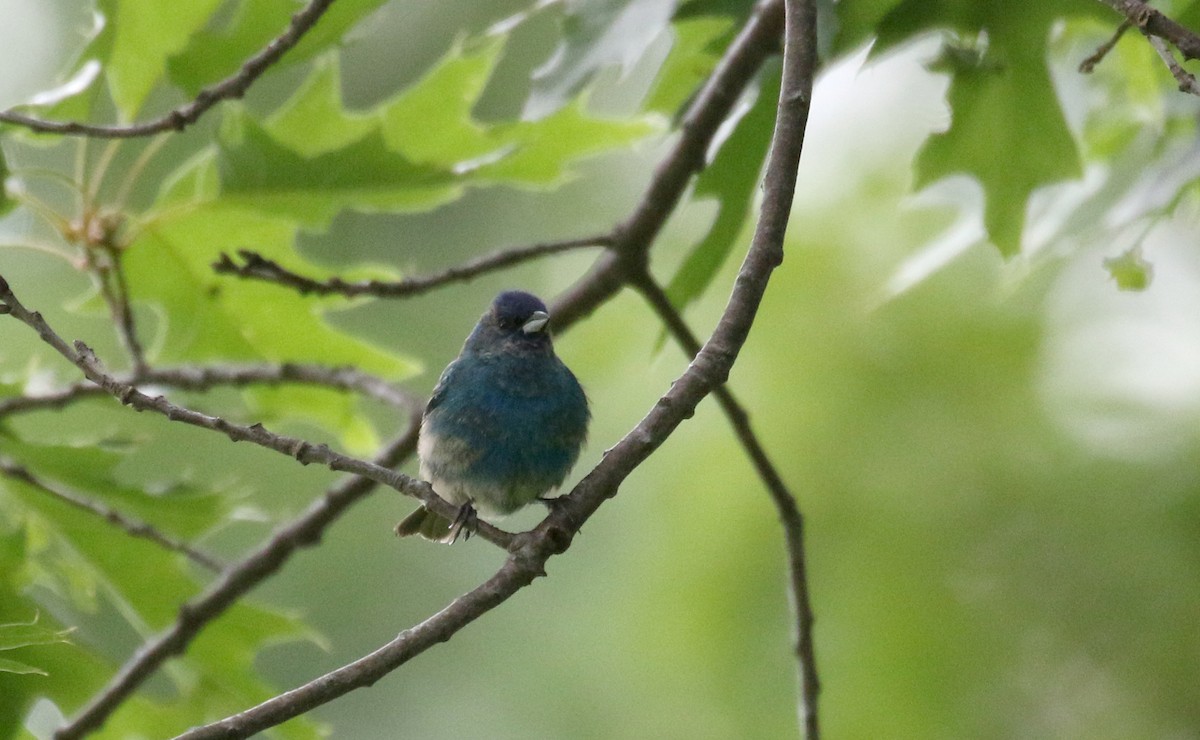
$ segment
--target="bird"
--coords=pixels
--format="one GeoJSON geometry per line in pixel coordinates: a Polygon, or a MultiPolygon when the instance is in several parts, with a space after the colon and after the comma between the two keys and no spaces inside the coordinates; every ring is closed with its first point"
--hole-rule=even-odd
{"type": "Polygon", "coordinates": [[[545,494],[560,486],[576,462],[584,445],[591,416],[587,396],[573,372],[555,355],[549,326],[550,314],[542,300],[525,291],[500,292],[467,338],[458,356],[444,370],[423,413],[418,440],[419,473],[440,497],[460,507],[458,516],[452,522],[422,505],[394,528],[400,538],[416,534],[433,541],[451,544],[464,532],[468,538],[476,525],[476,511],[488,517],[503,517],[537,500],[552,504],[545,494]]]}

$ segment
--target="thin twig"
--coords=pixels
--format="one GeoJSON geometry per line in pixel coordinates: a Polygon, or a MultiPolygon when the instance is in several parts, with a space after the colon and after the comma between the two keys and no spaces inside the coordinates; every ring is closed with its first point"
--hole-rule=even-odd
{"type": "Polygon", "coordinates": [[[1151,36],[1147,39],[1168,68],[1172,75],[1177,80],[1179,91],[1195,95],[1200,95],[1200,86],[1195,77],[1182,67],[1175,58],[1167,42],[1159,37],[1151,36]]]}
{"type": "Polygon", "coordinates": [[[651,180],[631,215],[614,230],[615,241],[611,249],[601,256],[586,275],[556,300],[551,312],[557,327],[564,327],[584,318],[625,286],[625,273],[636,274],[648,260],[649,249],[682,198],[693,176],[706,166],[705,157],[721,125],[725,122],[744,91],[767,60],[778,53],[784,18],[782,0],[760,0],[747,21],[694,99],[681,120],[681,134],[675,145],[657,166],[651,180]]]}
{"type": "MultiPolygon", "coordinates": [[[[784,534],[790,578],[790,592],[795,618],[796,653],[801,677],[801,717],[811,717],[811,724],[806,720],[806,736],[814,739],[818,734],[816,706],[820,685],[816,666],[815,643],[813,636],[814,617],[808,580],[804,540],[804,519],[797,502],[752,429],[747,412],[725,384],[714,389],[713,393],[776,507],[784,534]]],[[[632,281],[632,286],[641,293],[688,356],[693,359],[702,348],[699,342],[661,287],[647,272],[643,278],[632,281]]]]}
{"type": "Polygon", "coordinates": [[[236,73],[200,91],[194,99],[169,111],[158,118],[146,122],[127,125],[94,125],[73,121],[51,121],[11,110],[0,112],[0,121],[23,126],[37,132],[103,138],[133,138],[171,131],[182,131],[218,103],[228,99],[240,98],[263,73],[299,42],[335,0],[311,0],[308,5],[293,15],[287,29],[254,55],[245,61],[236,73]]]}
{"type": "MultiPolygon", "coordinates": [[[[816,65],[816,12],[812,0],[789,0],[784,70],[777,124],[765,175],[763,207],[754,238],[731,298],[715,331],[688,368],[631,433],[622,438],[533,531],[516,536],[506,563],[487,581],[369,655],[234,716],[183,734],[179,738],[244,738],[293,718],[352,690],[370,685],[431,646],[446,640],[543,574],[546,560],[568,548],[575,533],[605,500],[615,495],[623,480],[658,448],[681,422],[692,415],[698,403],[727,377],[754,320],[772,270],[782,260],[782,243],[791,204],[816,65]]],[[[811,740],[817,737],[816,704],[804,705],[803,724],[811,740]]]]}
{"type": "Polygon", "coordinates": [[[94,515],[132,536],[148,540],[168,550],[182,554],[197,564],[213,572],[220,572],[223,566],[216,558],[194,547],[161,532],[153,526],[114,509],[44,480],[34,475],[25,467],[5,458],[0,458],[0,474],[20,481],[58,500],[94,515]]]}
{"type": "MultiPolygon", "coordinates": [[[[254,385],[307,384],[355,392],[397,408],[413,410],[419,415],[423,402],[414,395],[380,378],[350,367],[333,367],[296,363],[285,363],[280,365],[210,366],[186,366],[170,368],[148,368],[137,374],[113,376],[122,385],[160,386],[190,391],[203,391],[218,387],[242,387],[254,385]]],[[[85,380],[51,393],[29,396],[19,396],[0,400],[0,418],[13,414],[44,410],[57,410],[83,399],[109,395],[103,388],[85,380]]]]}
{"type": "Polygon", "coordinates": [[[138,336],[127,283],[121,261],[121,251],[116,247],[106,250],[111,263],[103,268],[96,270],[96,277],[100,281],[101,293],[111,313],[120,341],[128,354],[135,374],[145,371],[147,367],[144,351],[138,336]]]}
{"type": "Polygon", "coordinates": [[[1178,49],[1186,59],[1200,59],[1200,36],[1175,21],[1158,10],[1139,0],[1098,0],[1123,15],[1135,26],[1145,34],[1162,38],[1178,49]]]}
{"type": "MultiPolygon", "coordinates": [[[[230,567],[198,597],[181,606],[178,618],[170,627],[143,645],[120,669],[104,689],[92,699],[70,722],[55,733],[56,740],[78,738],[99,727],[116,708],[169,658],[182,653],[203,629],[262,581],[279,570],[297,550],[318,544],[324,532],[352,505],[372,492],[378,482],[359,476],[350,476],[329,490],[296,519],[277,529],[263,545],[230,567]]],[[[420,416],[413,416],[405,432],[376,458],[376,465],[394,467],[415,452],[420,416]]]]}
{"type": "Polygon", "coordinates": [[[587,247],[607,246],[611,244],[611,235],[597,235],[588,237],[536,244],[531,246],[506,249],[461,264],[432,275],[409,278],[397,281],[370,280],[353,282],[336,277],[323,280],[314,279],[284,268],[276,262],[250,250],[238,250],[239,263],[224,252],[212,266],[217,273],[235,275],[242,278],[260,280],[279,284],[304,294],[358,296],[365,295],[390,298],[405,297],[420,294],[449,283],[468,281],[483,274],[512,266],[544,256],[587,247]]]}
{"type": "MultiPolygon", "coordinates": [[[[0,312],[7,313],[34,329],[42,339],[83,372],[87,379],[99,386],[122,403],[138,411],[154,411],[170,420],[225,434],[233,441],[247,441],[292,457],[302,464],[320,464],[340,472],[349,472],[368,477],[403,494],[415,497],[436,513],[453,520],[459,509],[438,496],[429,484],[370,462],[334,452],[325,444],[314,444],[302,439],[273,433],[258,423],[249,426],[230,422],[222,417],[209,415],[172,403],[162,396],[151,396],[105,372],[94,352],[84,342],[76,341],[73,347],[54,331],[39,313],[30,311],[16,298],[7,282],[0,275],[0,312]]],[[[484,539],[506,550],[512,543],[513,535],[480,520],[476,533],[484,539]]]]}
{"type": "Polygon", "coordinates": [[[1115,31],[1109,39],[1098,47],[1093,53],[1081,62],[1078,68],[1079,73],[1088,74],[1093,72],[1095,68],[1107,55],[1115,46],[1125,33],[1128,30],[1132,27],[1132,22],[1127,18],[1120,23],[1115,31]]]}

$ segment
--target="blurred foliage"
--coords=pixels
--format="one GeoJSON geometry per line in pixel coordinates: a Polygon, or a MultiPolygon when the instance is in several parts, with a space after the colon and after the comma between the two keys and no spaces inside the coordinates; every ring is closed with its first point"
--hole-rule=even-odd
{"type": "MultiPolygon", "coordinates": [[[[1200,258],[1194,248],[1200,205],[1196,109],[1140,34],[1127,34],[1090,76],[1075,67],[1111,35],[1120,18],[1094,0],[1014,8],[989,3],[847,0],[820,6],[829,57],[815,97],[787,254],[731,382],[807,513],[825,727],[830,737],[1126,738],[1200,736],[1200,258]]],[[[91,267],[119,259],[152,363],[311,362],[352,366],[426,390],[496,289],[518,285],[552,297],[587,269],[588,255],[568,255],[405,302],[323,299],[214,274],[219,254],[247,248],[306,274],[393,278],[445,266],[505,246],[609,229],[634,203],[689,101],[745,19],[749,2],[443,2],[433,14],[401,0],[344,0],[240,102],[223,104],[185,134],[149,141],[85,142],[4,131],[0,273],[67,338],[85,338],[114,370],[126,369],[91,267]],[[436,60],[402,57],[409,46],[441,49],[436,60]],[[355,60],[359,48],[390,61],[355,60]]],[[[399,737],[785,737],[797,732],[782,549],[772,509],[716,409],[707,403],[598,515],[546,580],[368,692],[356,692],[276,731],[280,736],[399,737]]],[[[229,611],[106,723],[99,737],[161,737],[230,713],[366,653],[488,576],[501,557],[485,544],[443,548],[394,541],[389,528],[411,505],[387,493],[369,498],[247,601],[229,611]]],[[[0,476],[0,737],[46,737],[212,578],[179,555],[129,536],[25,480],[0,476]]],[[[0,419],[0,458],[232,560],[319,495],[335,476],[100,401],[0,419]]],[[[10,21],[49,38],[44,89],[99,61],[100,75],[42,113],[103,121],[148,118],[225,76],[284,27],[297,2],[95,0],[103,21],[90,34],[78,3],[27,1],[10,21]]],[[[718,316],[749,234],[773,115],[779,67],[771,63],[744,97],[653,253],[655,269],[700,332],[718,316]]],[[[636,297],[624,294],[558,342],[593,398],[595,426],[577,477],[647,410],[685,364],[636,297]]],[[[285,387],[182,396],[191,405],[367,454],[404,421],[346,394],[285,387]]],[[[73,383],[76,374],[22,325],[0,320],[0,400],[73,383]]],[[[1155,4],[1192,21],[1200,3],[1155,4]]],[[[528,510],[507,523],[523,529],[541,513],[528,510]]]]}

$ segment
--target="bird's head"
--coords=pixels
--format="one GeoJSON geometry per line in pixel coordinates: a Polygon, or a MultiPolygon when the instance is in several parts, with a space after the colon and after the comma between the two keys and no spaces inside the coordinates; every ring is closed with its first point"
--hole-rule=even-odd
{"type": "Polygon", "coordinates": [[[520,291],[509,291],[499,294],[482,317],[467,343],[469,349],[476,351],[518,350],[523,351],[548,351],[551,346],[549,327],[549,312],[544,302],[531,294],[520,291]]]}

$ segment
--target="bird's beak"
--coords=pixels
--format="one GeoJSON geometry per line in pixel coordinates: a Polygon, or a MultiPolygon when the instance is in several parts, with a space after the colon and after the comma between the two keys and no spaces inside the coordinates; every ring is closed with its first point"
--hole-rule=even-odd
{"type": "Polygon", "coordinates": [[[542,331],[548,323],[549,319],[549,314],[543,311],[535,311],[527,321],[522,326],[522,331],[527,334],[530,334],[542,331]]]}

